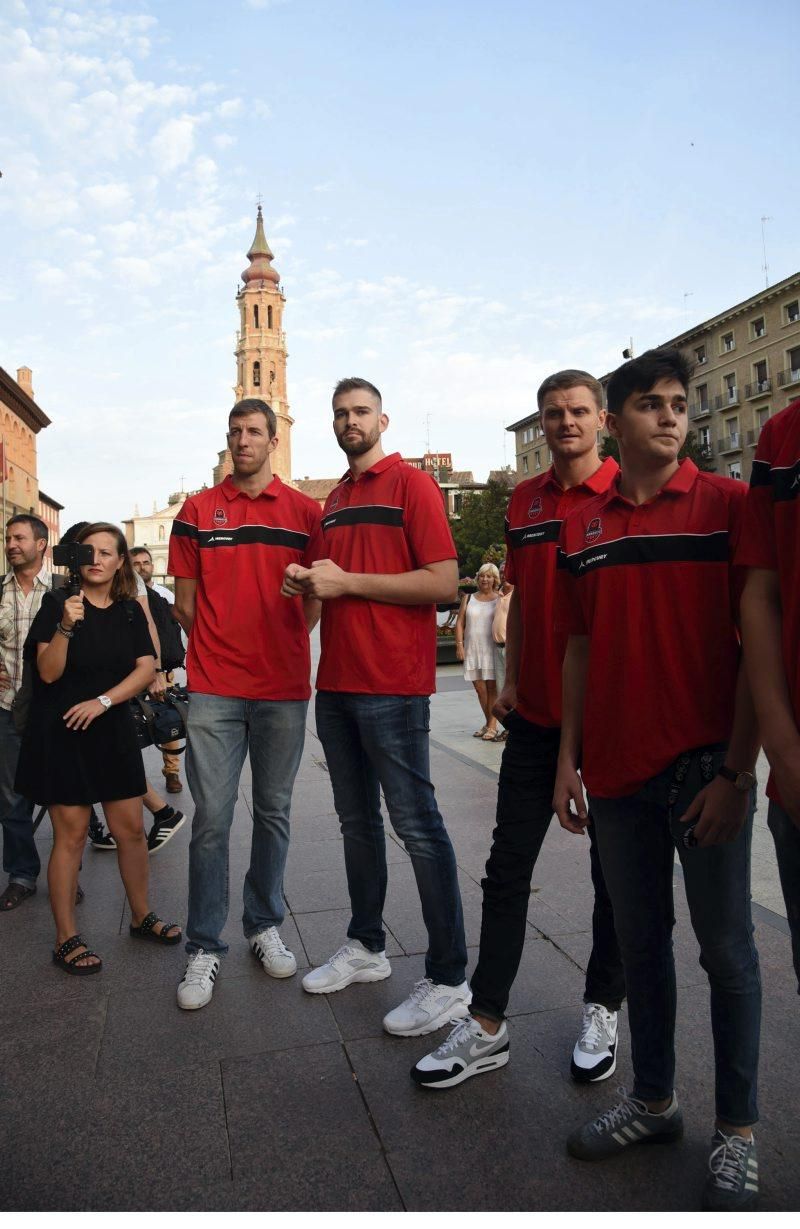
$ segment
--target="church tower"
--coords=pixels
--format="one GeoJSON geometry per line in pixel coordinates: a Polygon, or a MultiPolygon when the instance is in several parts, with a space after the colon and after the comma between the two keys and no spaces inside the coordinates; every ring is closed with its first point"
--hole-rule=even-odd
{"type": "MultiPolygon", "coordinates": [[[[279,274],[272,266],[273,255],[265,237],[261,205],[259,203],[255,236],[248,252],[249,267],[241,274],[243,285],[237,294],[240,318],[236,352],[237,370],[235,390],[236,400],[252,397],[262,399],[271,405],[276,415],[279,444],[271,459],[272,469],[283,481],[291,481],[291,455],[290,432],[293,424],[287,399],[286,374],[287,351],[283,322],[285,299],[280,284],[279,274]]],[[[214,471],[214,483],[219,482],[232,469],[229,451],[224,450],[214,471]]]]}

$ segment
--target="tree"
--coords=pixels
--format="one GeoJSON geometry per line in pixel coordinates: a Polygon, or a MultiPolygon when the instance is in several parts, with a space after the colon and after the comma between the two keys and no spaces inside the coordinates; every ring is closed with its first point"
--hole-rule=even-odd
{"type": "MultiPolygon", "coordinates": [[[[679,453],[679,459],[689,457],[695,464],[700,471],[714,472],[713,454],[711,448],[702,446],[695,431],[690,430],[679,453]]],[[[617,440],[609,435],[604,438],[600,450],[600,459],[614,458],[619,464],[619,448],[617,440]]]]}
{"type": "Polygon", "coordinates": [[[463,496],[460,519],[450,522],[458,554],[459,567],[462,574],[474,575],[491,550],[495,557],[504,554],[504,523],[510,491],[507,483],[491,480],[484,491],[471,492],[463,496]]]}

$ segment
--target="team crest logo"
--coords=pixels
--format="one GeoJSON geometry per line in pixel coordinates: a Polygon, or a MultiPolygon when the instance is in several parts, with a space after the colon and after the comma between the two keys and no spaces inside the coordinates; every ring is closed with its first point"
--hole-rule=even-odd
{"type": "Polygon", "coordinates": [[[212,520],[215,527],[219,528],[227,525],[227,517],[223,508],[219,507],[215,509],[212,520]]]}
{"type": "Polygon", "coordinates": [[[331,513],[335,512],[338,507],[339,501],[339,491],[335,489],[330,499],[328,506],[328,512],[331,513]]]}
{"type": "Polygon", "coordinates": [[[530,505],[528,511],[528,517],[532,520],[538,518],[542,513],[543,507],[541,498],[537,496],[533,500],[530,505]]]}
{"type": "Polygon", "coordinates": [[[587,527],[585,534],[585,539],[587,543],[591,543],[598,539],[603,533],[601,518],[597,517],[592,519],[587,527]]]}

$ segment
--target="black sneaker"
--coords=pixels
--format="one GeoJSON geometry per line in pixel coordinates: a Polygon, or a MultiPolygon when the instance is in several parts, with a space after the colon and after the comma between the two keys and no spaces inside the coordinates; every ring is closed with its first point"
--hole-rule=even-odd
{"type": "Polygon", "coordinates": [[[625,1088],[619,1088],[623,1098],[618,1104],[572,1133],[567,1140],[567,1151],[572,1157],[587,1161],[600,1161],[616,1155],[632,1145],[677,1142],[683,1135],[682,1116],[674,1092],[670,1106],[661,1113],[651,1113],[645,1103],[627,1094],[625,1088]]]}
{"type": "Polygon", "coordinates": [[[707,1176],[703,1194],[703,1210],[719,1212],[750,1210],[756,1206],[759,1193],[758,1164],[754,1137],[747,1139],[734,1134],[727,1136],[718,1128],[712,1137],[707,1176]]]}
{"type": "Polygon", "coordinates": [[[117,846],[114,838],[110,833],[105,831],[103,823],[99,819],[93,810],[90,815],[89,832],[89,840],[93,848],[100,850],[116,850],[117,846]]]}
{"type": "Polygon", "coordinates": [[[151,855],[158,852],[175,834],[185,822],[186,818],[181,811],[173,811],[168,817],[160,819],[157,823],[154,823],[147,838],[148,850],[151,855]]]}

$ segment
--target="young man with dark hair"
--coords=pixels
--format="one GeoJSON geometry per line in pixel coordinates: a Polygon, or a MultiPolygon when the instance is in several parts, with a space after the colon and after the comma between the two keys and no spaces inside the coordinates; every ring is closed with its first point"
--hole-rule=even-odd
{"type": "Polygon", "coordinates": [[[339,382],[333,394],[333,427],[337,442],[348,457],[348,470],[326,502],[322,523],[325,556],[308,568],[289,566],[283,588],[286,597],[310,596],[322,601],[322,653],[317,676],[316,727],[324,749],[341,826],[352,915],[345,942],[326,963],[303,977],[303,988],[310,993],[332,993],[354,982],[378,981],[390,976],[382,917],[387,884],[385,837],[379,797],[382,788],[390,820],[412,860],[429,941],[424,974],[407,999],[383,1019],[386,1032],[416,1037],[466,1014],[470,993],[465,979],[466,947],[455,856],[436,801],[429,768],[429,695],[435,688],[435,603],[453,600],[457,585],[456,555],[440,490],[430,476],[404,463],[398,454],[384,455],[381,438],[389,423],[377,388],[367,381],[355,378],[339,382]]]}
{"type": "Polygon", "coordinates": [[[37,517],[20,513],[8,520],[5,530],[5,550],[10,569],[2,579],[0,601],[0,819],[3,829],[3,870],[8,876],[8,883],[0,898],[0,912],[11,911],[36,892],[36,883],[41,866],[35,843],[32,822],[33,803],[14,792],[14,784],[21,739],[14,720],[13,704],[22,681],[23,649],[28,632],[44,595],[52,587],[51,573],[43,561],[48,541],[48,527],[37,517]]]}
{"type": "Polygon", "coordinates": [[[772,770],[766,790],[769,800],[768,823],[772,831],[791,935],[794,965],[800,993],[800,400],[796,400],[767,422],[761,432],[751,474],[743,539],[736,561],[749,569],[742,598],[742,616],[744,652],[764,746],[772,770]]]}
{"type": "MultiPolygon", "coordinates": [[[[553,623],[558,536],[563,517],[609,487],[619,470],[614,460],[600,461],[597,439],[605,419],[601,385],[585,371],[567,370],[550,375],[538,389],[537,400],[545,439],[554,463],[545,473],[517,485],[507,511],[505,577],[513,586],[506,629],[506,679],[494,709],[508,731],[499,777],[496,822],[483,888],[483,913],[479,957],[471,982],[472,1000],[469,1016],[455,1026],[446,1041],[412,1068],[412,1079],[423,1087],[449,1088],[474,1075],[495,1069],[508,1062],[509,1042],[504,1013],[523,952],[532,874],[551,820],[561,717],[561,666],[567,637],[553,623]]],[[[616,1067],[617,1014],[624,996],[624,979],[614,928],[613,913],[602,876],[592,829],[589,860],[594,888],[593,947],[587,970],[581,1033],[572,1053],[571,1072],[576,1081],[591,1082],[610,1078],[616,1067]]]]}
{"type": "Polygon", "coordinates": [[[733,480],[698,471],[690,459],[677,460],[687,429],[688,366],[678,351],[654,350],[613,373],[608,386],[608,427],[619,443],[621,473],[609,489],[566,518],[560,535],[561,621],[570,634],[563,669],[563,722],[554,805],[563,828],[579,834],[593,822],[624,964],[634,1071],[633,1094],[570,1135],[567,1150],[581,1160],[601,1160],[639,1142],[670,1142],[682,1136],[682,1119],[674,1089],[675,972],[672,946],[674,853],[679,853],[692,922],[710,984],[716,1079],[716,1120],[703,1199],[706,1210],[741,1210],[755,1205],[759,1186],[752,1125],[757,1120],[756,1091],[762,990],[750,911],[750,855],[758,733],[737,634],[738,577],[732,564],[743,515],[745,487],[733,480]],[[587,809],[578,767],[590,798],[587,809]]]}
{"type": "Polygon", "coordinates": [[[292,790],[303,749],[310,684],[309,630],[319,617],[319,605],[311,596],[304,602],[288,603],[279,595],[284,572],[289,563],[307,566],[318,556],[320,511],[316,502],[283,483],[271,470],[271,456],[278,444],[275,414],[265,402],[247,398],[231,410],[227,437],[234,472],[219,485],[189,497],[173,522],[169,560],[170,573],[176,577],[176,616],[189,635],[187,670],[190,695],[187,740],[187,778],[195,806],[189,857],[188,964],[178,991],[178,1005],[185,1010],[201,1009],[211,999],[222,956],[228,949],[221,935],[228,916],[228,847],[241,770],[248,750],[252,772],[253,828],[250,866],[245,880],[243,930],[250,947],[268,975],[281,978],[294,975],[297,963],[278,933],[285,916],[283,877],[289,841],[289,819],[292,790]]]}

